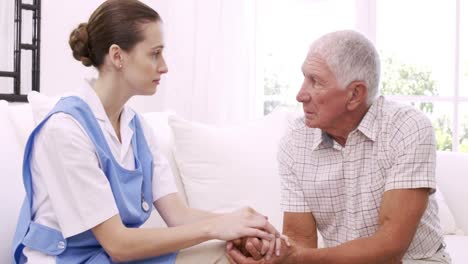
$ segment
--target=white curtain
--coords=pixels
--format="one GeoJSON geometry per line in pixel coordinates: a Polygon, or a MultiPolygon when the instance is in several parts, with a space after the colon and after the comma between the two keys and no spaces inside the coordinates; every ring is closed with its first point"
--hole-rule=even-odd
{"type": "Polygon", "coordinates": [[[149,99],[138,99],[134,105],[141,105],[138,100],[145,100],[144,104],[148,105],[149,101],[159,104],[158,110],[167,109],[172,110],[186,119],[214,124],[234,123],[249,119],[255,110],[255,78],[256,74],[255,57],[255,7],[256,1],[248,0],[181,0],[161,1],[144,1],[160,13],[164,22],[166,46],[165,56],[169,67],[169,73],[165,76],[155,98],[149,99]]]}
{"type": "MultiPolygon", "coordinates": [[[[166,46],[165,55],[169,68],[169,73],[162,78],[161,84],[155,96],[134,98],[131,103],[138,112],[172,110],[186,119],[214,124],[243,121],[249,118],[254,110],[256,88],[255,83],[255,5],[258,0],[142,0],[161,14],[164,24],[166,46]]],[[[59,95],[73,90],[81,85],[83,78],[95,77],[96,73],[78,63],[72,58],[68,44],[68,35],[75,26],[87,19],[91,13],[104,0],[71,1],[49,0],[43,2],[42,9],[41,92],[50,95],[59,95]]],[[[0,6],[14,2],[10,0],[0,0],[0,6]]]]}
{"type": "MultiPolygon", "coordinates": [[[[2,0],[0,3],[0,67],[0,71],[13,71],[13,63],[14,41],[14,7],[15,1],[11,0],[2,0]]],[[[0,78],[0,93],[13,93],[13,78],[0,78]]]]}

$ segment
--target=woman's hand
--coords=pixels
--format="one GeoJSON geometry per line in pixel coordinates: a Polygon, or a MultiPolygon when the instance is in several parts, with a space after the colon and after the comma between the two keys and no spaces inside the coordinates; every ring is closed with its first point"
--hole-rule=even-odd
{"type": "Polygon", "coordinates": [[[230,213],[215,217],[210,219],[210,236],[217,239],[228,241],[244,237],[257,237],[265,240],[274,245],[276,238],[280,238],[280,233],[268,222],[267,217],[260,214],[250,207],[246,207],[230,213]]]}

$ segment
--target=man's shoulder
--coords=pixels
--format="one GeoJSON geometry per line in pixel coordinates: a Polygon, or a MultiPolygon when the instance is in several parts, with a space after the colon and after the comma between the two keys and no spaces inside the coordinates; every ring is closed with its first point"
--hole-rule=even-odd
{"type": "Polygon", "coordinates": [[[432,129],[432,125],[430,120],[423,112],[411,105],[408,105],[393,101],[392,101],[383,98],[381,106],[379,110],[380,119],[387,128],[392,128],[401,132],[412,131],[428,127],[432,129]]]}
{"type": "Polygon", "coordinates": [[[317,128],[310,128],[305,125],[304,117],[300,116],[289,120],[285,135],[282,137],[280,145],[283,149],[287,149],[292,150],[294,149],[307,147],[308,144],[312,144],[317,136],[321,134],[321,130],[317,128]]]}
{"type": "Polygon", "coordinates": [[[292,140],[296,139],[305,139],[305,138],[309,139],[317,134],[317,132],[320,132],[320,129],[307,127],[305,123],[304,116],[300,116],[290,120],[288,126],[287,131],[285,137],[292,140]]]}

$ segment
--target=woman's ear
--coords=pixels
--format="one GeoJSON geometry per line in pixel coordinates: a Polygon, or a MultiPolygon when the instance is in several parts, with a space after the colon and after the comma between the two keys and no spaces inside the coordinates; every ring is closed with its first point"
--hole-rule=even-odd
{"type": "Polygon", "coordinates": [[[367,90],[367,84],[363,81],[354,81],[349,84],[347,88],[348,92],[348,101],[347,106],[346,106],[349,111],[353,111],[354,110],[363,104],[367,104],[368,91],[367,90]]]}
{"type": "Polygon", "coordinates": [[[122,69],[124,61],[123,60],[123,52],[121,48],[117,45],[116,44],[112,44],[109,48],[109,52],[108,52],[110,60],[113,65],[116,69],[122,69]]]}

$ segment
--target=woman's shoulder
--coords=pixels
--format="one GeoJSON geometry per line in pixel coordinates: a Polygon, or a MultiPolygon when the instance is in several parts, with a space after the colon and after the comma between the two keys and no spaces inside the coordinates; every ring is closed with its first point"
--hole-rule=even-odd
{"type": "Polygon", "coordinates": [[[64,113],[56,113],[49,118],[45,123],[42,128],[38,131],[35,140],[35,144],[37,144],[49,142],[49,140],[54,140],[55,144],[74,145],[78,142],[81,144],[91,145],[91,142],[86,133],[84,129],[76,119],[72,116],[68,114],[64,113]]]}
{"type": "Polygon", "coordinates": [[[60,112],[52,115],[46,122],[41,130],[42,131],[51,131],[61,133],[70,133],[79,132],[83,130],[83,129],[79,122],[71,115],[66,113],[60,112]]]}

